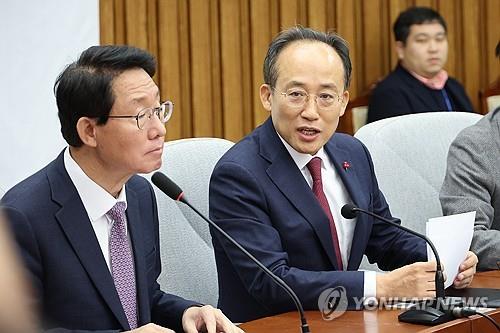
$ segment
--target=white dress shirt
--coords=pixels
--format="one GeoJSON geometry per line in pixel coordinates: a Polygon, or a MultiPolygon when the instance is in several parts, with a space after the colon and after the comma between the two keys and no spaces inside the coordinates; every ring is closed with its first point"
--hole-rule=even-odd
{"type": "MultiPolygon", "coordinates": [[[[81,199],[95,233],[108,268],[111,273],[109,245],[109,237],[113,221],[106,213],[118,202],[124,202],[127,208],[126,194],[125,185],[121,190],[117,198],[114,197],[99,185],[89,178],[71,156],[68,146],[64,153],[64,162],[65,168],[77,191],[81,199]]],[[[128,238],[129,245],[131,244],[129,236],[128,238]]]]}
{"type": "MultiPolygon", "coordinates": [[[[332,215],[334,219],[343,263],[344,270],[347,269],[357,218],[351,219],[345,219],[340,212],[343,205],[353,203],[337,171],[333,165],[328,155],[325,151],[323,147],[314,155],[299,153],[292,147],[278,134],[285,147],[301,172],[309,185],[312,189],[313,183],[313,179],[307,167],[308,162],[315,157],[322,158],[321,171],[323,190],[326,196],[332,215]]],[[[364,271],[364,298],[376,297],[376,272],[372,271],[364,271]]]]}

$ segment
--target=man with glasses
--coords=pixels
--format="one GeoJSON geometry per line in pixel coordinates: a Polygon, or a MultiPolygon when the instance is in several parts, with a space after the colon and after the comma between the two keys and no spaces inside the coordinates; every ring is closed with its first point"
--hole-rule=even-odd
{"type": "Polygon", "coordinates": [[[55,89],[62,135],[69,145],[54,161],[10,190],[1,201],[31,276],[44,328],[53,329],[57,332],[86,331],[115,332],[174,332],[168,328],[193,333],[206,330],[210,332],[242,332],[227,319],[219,310],[164,293],[156,282],[161,270],[157,211],[154,193],[148,181],[135,174],[152,172],[161,166],[166,124],[172,114],[173,102],[160,103],[160,92],[152,78],[156,69],[155,59],[146,51],[126,46],[94,46],[83,52],[77,61],[69,65],[56,80],[55,89]]]}
{"type": "MultiPolygon", "coordinates": [[[[351,308],[361,308],[365,297],[431,297],[435,295],[434,286],[435,262],[427,262],[426,245],[422,240],[365,215],[349,221],[339,213],[344,204],[351,203],[391,219],[389,207],[378,187],[369,153],[359,141],[348,135],[334,134],[349,98],[348,88],[351,74],[351,66],[346,41],[334,34],[327,34],[301,27],[295,27],[281,33],[271,42],[264,63],[264,83],[260,88],[261,101],[265,109],[270,112],[270,118],[227,152],[216,165],[210,182],[210,217],[295,291],[306,309],[312,310],[327,304],[318,303],[321,292],[334,287],[343,287],[351,308]],[[383,270],[395,270],[386,274],[357,271],[364,253],[383,270]]],[[[212,232],[219,278],[219,306],[233,321],[244,321],[293,310],[294,304],[287,294],[235,248],[217,233],[212,232]]],[[[463,288],[470,283],[477,259],[472,255],[464,263],[460,278],[454,285],[463,288]]]]}

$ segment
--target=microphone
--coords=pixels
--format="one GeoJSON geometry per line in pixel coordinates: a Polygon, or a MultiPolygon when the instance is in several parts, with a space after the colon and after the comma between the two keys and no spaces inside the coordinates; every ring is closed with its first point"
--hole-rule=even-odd
{"type": "Polygon", "coordinates": [[[472,315],[479,315],[491,322],[500,333],[500,326],[493,317],[469,307],[464,307],[462,308],[458,307],[454,307],[450,312],[454,318],[461,318],[468,317],[472,315]]]}
{"type": "Polygon", "coordinates": [[[398,316],[399,321],[427,325],[436,325],[453,320],[453,317],[449,311],[445,311],[447,306],[444,302],[445,297],[444,284],[444,278],[441,264],[438,253],[433,243],[425,236],[386,218],[369,211],[357,207],[351,204],[346,204],[341,209],[341,215],[347,219],[351,219],[355,217],[360,213],[366,214],[386,223],[410,233],[426,241],[429,245],[436,259],[435,290],[436,288],[436,300],[428,304],[426,300],[424,305],[418,305],[411,307],[406,311],[402,313],[398,316]]]}
{"type": "Polygon", "coordinates": [[[300,314],[301,328],[302,333],[310,333],[309,328],[302,305],[298,297],[292,289],[279,277],[272,272],[262,263],[244,248],[234,239],[215,223],[206,217],[193,206],[189,202],[186,198],[181,188],[165,175],[160,172],[155,172],[151,178],[153,184],[159,189],[173,200],[183,202],[212,227],[217,230],[220,234],[243,253],[277,284],[285,290],[293,300],[300,314]]]}

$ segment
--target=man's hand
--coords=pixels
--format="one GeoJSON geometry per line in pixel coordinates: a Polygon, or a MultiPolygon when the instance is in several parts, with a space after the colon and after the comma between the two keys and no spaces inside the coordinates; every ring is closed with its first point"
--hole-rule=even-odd
{"type": "Polygon", "coordinates": [[[377,274],[376,289],[377,298],[386,297],[384,298],[397,297],[407,297],[430,298],[435,297],[435,283],[436,261],[431,261],[429,262],[419,262],[405,266],[385,274],[377,274]]]}
{"type": "Polygon", "coordinates": [[[459,272],[455,279],[453,283],[454,288],[460,289],[468,287],[472,281],[475,273],[478,260],[477,256],[473,252],[469,251],[466,258],[461,264],[459,268],[459,272]]]}
{"type": "Polygon", "coordinates": [[[137,328],[133,330],[125,332],[126,333],[172,333],[176,333],[175,332],[169,329],[159,326],[155,324],[150,323],[143,326],[137,328]]]}
{"type": "Polygon", "coordinates": [[[189,307],[184,313],[182,319],[182,324],[183,328],[186,333],[196,333],[200,332],[217,333],[221,332],[228,333],[243,333],[245,332],[236,326],[218,309],[216,309],[209,305],[201,307],[189,307]]]}

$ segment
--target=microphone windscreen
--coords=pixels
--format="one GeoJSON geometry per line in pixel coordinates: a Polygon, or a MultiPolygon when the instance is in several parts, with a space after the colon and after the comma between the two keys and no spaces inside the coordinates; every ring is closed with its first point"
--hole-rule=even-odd
{"type": "Polygon", "coordinates": [[[353,205],[349,204],[345,204],[341,209],[341,214],[344,218],[348,219],[352,219],[356,217],[357,215],[356,207],[353,205]]]}
{"type": "Polygon", "coordinates": [[[160,172],[156,172],[152,175],[151,179],[154,185],[156,186],[163,192],[173,200],[176,201],[181,199],[183,192],[180,187],[164,174],[160,172]]]}

